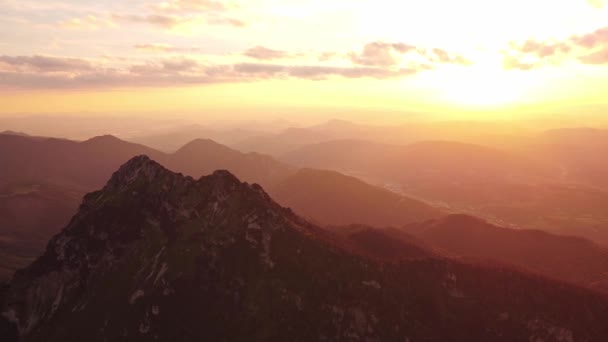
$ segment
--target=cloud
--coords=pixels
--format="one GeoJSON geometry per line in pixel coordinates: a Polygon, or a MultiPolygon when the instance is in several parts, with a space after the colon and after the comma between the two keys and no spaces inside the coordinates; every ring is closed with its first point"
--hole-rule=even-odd
{"type": "Polygon", "coordinates": [[[21,24],[30,23],[34,25],[46,25],[49,18],[54,25],[60,28],[79,30],[96,30],[126,26],[125,24],[147,24],[164,30],[175,31],[185,31],[206,26],[223,26],[239,28],[246,27],[247,23],[237,16],[243,14],[236,2],[221,0],[144,0],[126,5],[113,4],[106,6],[89,1],[61,1],[57,2],[36,0],[32,1],[11,1],[9,8],[13,6],[20,11],[30,11],[41,17],[34,21],[30,18],[9,16],[3,19],[18,20],[21,24]]]}
{"type": "Polygon", "coordinates": [[[317,56],[317,60],[321,62],[326,62],[336,58],[339,57],[339,54],[335,52],[330,52],[326,51],[321,53],[317,56]]]}
{"type": "Polygon", "coordinates": [[[74,18],[67,20],[61,21],[57,24],[61,27],[71,29],[79,29],[96,30],[104,28],[112,28],[117,27],[116,23],[110,19],[99,16],[93,15],[87,15],[81,18],[74,18]]]}
{"type": "Polygon", "coordinates": [[[299,65],[290,66],[288,65],[266,64],[257,64],[243,63],[234,65],[234,70],[240,75],[254,76],[258,78],[277,78],[292,77],[304,79],[319,80],[327,79],[332,76],[338,76],[348,78],[372,78],[381,79],[396,78],[413,74],[420,70],[414,70],[402,69],[392,70],[374,67],[345,67],[323,66],[299,65]]]}
{"type": "Polygon", "coordinates": [[[142,15],[128,14],[113,14],[112,18],[117,21],[140,24],[149,24],[164,29],[173,30],[183,26],[194,24],[204,24],[225,26],[240,27],[246,26],[245,22],[235,19],[222,17],[210,16],[195,14],[180,15],[176,14],[146,14],[142,15]]]}
{"type": "Polygon", "coordinates": [[[506,70],[523,70],[521,71],[531,70],[539,66],[537,63],[526,61],[516,56],[509,55],[505,55],[503,58],[503,68],[506,70]]]}
{"type": "Polygon", "coordinates": [[[422,67],[429,68],[434,64],[468,64],[468,61],[463,57],[459,55],[453,55],[444,50],[438,48],[426,49],[402,43],[371,42],[365,45],[361,53],[350,52],[349,56],[350,60],[356,65],[380,67],[395,67],[401,65],[405,62],[412,64],[418,68],[422,67]]]}
{"type": "Polygon", "coordinates": [[[112,16],[114,20],[133,23],[141,23],[148,24],[156,26],[167,29],[172,29],[178,26],[194,22],[198,18],[192,17],[188,17],[173,15],[147,14],[149,15],[133,15],[113,14],[112,16]]]}
{"type": "Polygon", "coordinates": [[[46,72],[50,73],[55,72],[64,72],[89,71],[94,69],[93,65],[89,62],[83,59],[55,57],[39,55],[32,56],[0,56],[0,70],[5,69],[36,72],[46,72]]]}
{"type": "Polygon", "coordinates": [[[594,48],[600,46],[604,46],[608,45],[608,27],[604,27],[598,29],[593,32],[580,36],[573,36],[569,39],[572,44],[585,48],[589,49],[594,48]]]}
{"type": "Polygon", "coordinates": [[[203,66],[193,59],[179,58],[177,59],[165,59],[157,62],[153,62],[131,66],[129,70],[132,74],[143,75],[149,74],[170,75],[175,75],[187,73],[193,73],[200,72],[204,70],[203,66]]]}
{"type": "Polygon", "coordinates": [[[534,40],[526,40],[522,45],[518,47],[518,50],[523,53],[533,54],[541,58],[545,58],[554,56],[561,53],[567,53],[572,49],[567,43],[561,42],[541,42],[534,40]]]}
{"type": "Polygon", "coordinates": [[[531,39],[521,43],[510,42],[509,50],[503,52],[503,66],[505,70],[519,70],[526,71],[542,67],[553,64],[559,64],[571,52],[573,48],[568,42],[558,41],[549,41],[543,42],[531,39]]]}
{"type": "Polygon", "coordinates": [[[147,44],[140,44],[134,45],[134,48],[138,50],[143,52],[158,53],[197,53],[201,52],[201,49],[196,47],[176,47],[170,44],[154,43],[147,44]]]}
{"type": "Polygon", "coordinates": [[[504,52],[504,65],[506,69],[513,69],[528,70],[541,67],[552,64],[558,64],[566,60],[574,60],[584,64],[604,64],[608,63],[608,27],[603,27],[589,33],[581,35],[574,35],[560,41],[553,40],[544,42],[533,40],[528,40],[522,43],[511,43],[508,50],[504,52]]]}
{"type": "Polygon", "coordinates": [[[586,64],[597,65],[608,64],[608,48],[605,48],[598,51],[585,55],[579,57],[579,59],[582,63],[586,64]]]}
{"type": "Polygon", "coordinates": [[[69,58],[41,58],[40,56],[22,57],[0,56],[0,87],[7,88],[54,89],[67,89],[129,87],[154,87],[235,82],[250,82],[271,79],[283,79],[292,78],[314,80],[325,80],[333,77],[386,79],[404,77],[426,70],[411,68],[388,68],[353,66],[292,65],[257,63],[207,64],[194,59],[182,58],[168,58],[133,64],[121,67],[109,67],[102,63],[92,64],[87,61],[69,58]]]}
{"type": "Polygon", "coordinates": [[[403,54],[411,50],[415,50],[415,47],[399,43],[394,44],[381,42],[373,42],[365,45],[361,53],[352,52],[350,55],[352,62],[359,65],[387,67],[397,65],[399,62],[399,55],[403,54]]]}
{"type": "Polygon", "coordinates": [[[243,54],[248,57],[260,60],[269,60],[285,58],[289,56],[288,52],[283,51],[270,49],[262,46],[256,46],[247,50],[243,54]]]}
{"type": "Polygon", "coordinates": [[[155,53],[185,53],[181,55],[152,58],[145,61],[105,55],[98,60],[36,55],[32,56],[0,56],[0,86],[7,88],[49,88],[128,87],[170,86],[234,82],[251,82],[270,79],[289,79],[324,80],[337,77],[352,78],[392,79],[405,77],[431,69],[438,63],[464,63],[464,58],[450,54],[442,49],[425,50],[402,44],[371,43],[363,49],[367,65],[362,65],[348,60],[348,55],[332,52],[324,53],[331,62],[320,62],[314,53],[304,54],[294,53],[257,46],[245,51],[239,60],[237,55],[230,56],[230,60],[237,60],[232,63],[213,63],[202,60],[200,53],[198,58],[183,56],[188,52],[199,52],[198,48],[183,48],[161,43],[136,44],[132,47],[141,51],[155,53]],[[411,53],[422,60],[415,63],[401,63],[375,58],[374,50],[388,49],[394,53],[406,54],[411,53]],[[288,58],[293,64],[270,62],[288,58]],[[244,57],[254,58],[258,62],[248,63],[244,57]]]}
{"type": "Polygon", "coordinates": [[[452,64],[467,65],[471,63],[461,55],[452,55],[446,51],[438,48],[434,48],[429,50],[424,50],[423,56],[424,55],[431,61],[436,63],[445,64],[452,64]]]}
{"type": "Polygon", "coordinates": [[[172,0],[158,3],[151,6],[151,12],[146,14],[132,15],[117,15],[129,21],[139,23],[147,23],[168,29],[173,29],[178,26],[194,23],[205,23],[210,25],[214,25],[238,27],[245,27],[247,23],[242,20],[227,16],[227,13],[234,9],[239,8],[234,3],[227,1],[201,0],[172,0]]]}
{"type": "Polygon", "coordinates": [[[221,12],[226,11],[235,6],[232,4],[228,4],[228,1],[201,0],[173,0],[155,4],[153,7],[158,10],[167,11],[173,11],[177,12],[186,11],[216,11],[221,12]]]}
{"type": "Polygon", "coordinates": [[[238,19],[222,17],[212,17],[207,19],[207,23],[215,25],[226,26],[230,26],[239,28],[246,27],[247,23],[244,21],[238,19]]]}

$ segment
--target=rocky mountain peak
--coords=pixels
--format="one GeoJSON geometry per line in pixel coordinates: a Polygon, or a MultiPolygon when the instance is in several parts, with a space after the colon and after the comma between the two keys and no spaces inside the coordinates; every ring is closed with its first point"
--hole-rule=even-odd
{"type": "Polygon", "coordinates": [[[171,172],[158,163],[152,160],[147,155],[141,155],[133,158],[120,167],[118,171],[115,172],[108,183],[110,185],[127,185],[137,181],[145,180],[146,181],[152,181],[159,178],[162,175],[167,175],[171,172]]]}
{"type": "Polygon", "coordinates": [[[217,186],[221,187],[234,188],[243,184],[237,177],[230,172],[226,170],[216,170],[210,175],[201,177],[198,181],[210,182],[217,186]]]}

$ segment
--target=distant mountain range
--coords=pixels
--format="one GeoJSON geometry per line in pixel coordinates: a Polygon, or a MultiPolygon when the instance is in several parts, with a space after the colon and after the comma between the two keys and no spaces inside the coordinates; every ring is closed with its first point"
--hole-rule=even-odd
{"type": "MultiPolygon", "coordinates": [[[[383,184],[405,196],[415,198],[452,212],[464,212],[490,220],[498,224],[544,230],[560,234],[583,236],[608,246],[608,191],[602,190],[600,181],[583,182],[580,177],[569,173],[593,175],[597,180],[608,179],[608,169],[603,166],[604,158],[598,158],[597,151],[603,151],[602,145],[584,144],[573,137],[568,145],[545,143],[529,146],[525,153],[513,153],[483,146],[447,141],[424,142],[401,146],[361,140],[339,140],[309,145],[294,150],[282,156],[281,160],[302,167],[329,169],[353,175],[375,184],[383,184]],[[555,155],[550,154],[547,150],[557,151],[555,155]],[[565,151],[572,150],[570,157],[565,151]]],[[[595,143],[603,139],[589,138],[595,143]]]]}
{"type": "MultiPolygon", "coordinates": [[[[198,180],[169,171],[147,157],[141,156],[132,159],[118,170],[101,190],[86,195],[80,209],[61,233],[52,239],[43,255],[27,268],[18,272],[12,281],[0,290],[0,333],[3,341],[83,341],[214,340],[237,341],[489,341],[576,341],[603,342],[608,334],[608,298],[584,289],[496,266],[473,265],[438,257],[418,246],[410,257],[382,255],[369,237],[359,238],[357,228],[344,236],[315,226],[274,202],[260,186],[243,183],[227,171],[219,171],[198,180]]],[[[404,246],[415,240],[404,237],[401,241],[404,246]]]]}
{"type": "Polygon", "coordinates": [[[168,130],[163,130],[160,132],[152,132],[142,135],[127,138],[127,140],[154,148],[166,152],[172,152],[176,151],[188,143],[195,140],[204,138],[213,140],[225,145],[232,145],[244,140],[265,133],[261,131],[242,129],[220,130],[196,124],[185,125],[168,130]]]}
{"type": "Polygon", "coordinates": [[[7,182],[41,180],[58,184],[64,184],[89,190],[101,186],[107,180],[114,170],[127,160],[137,155],[146,154],[176,170],[198,177],[223,168],[231,170],[245,180],[265,184],[282,178],[294,171],[292,167],[273,160],[269,157],[253,153],[245,154],[229,149],[210,140],[196,140],[191,142],[172,154],[164,153],[145,146],[127,142],[112,136],[100,136],[83,142],[55,139],[32,139],[25,137],[10,135],[0,135],[0,162],[5,166],[0,171],[0,180],[7,182]]]}
{"type": "Polygon", "coordinates": [[[192,141],[173,153],[164,153],[145,146],[127,142],[112,136],[101,136],[82,142],[58,139],[0,134],[0,194],[0,241],[3,245],[3,259],[0,263],[0,280],[7,279],[16,268],[23,266],[42,251],[44,243],[64,225],[74,213],[82,196],[104,184],[115,169],[135,155],[146,154],[162,162],[173,170],[198,178],[219,169],[227,169],[250,183],[259,183],[270,189],[295,210],[322,224],[350,224],[357,223],[402,225],[415,221],[436,217],[437,210],[416,201],[396,195],[349,177],[335,173],[319,172],[313,177],[305,180],[305,184],[299,181],[304,173],[297,172],[297,168],[257,153],[242,153],[209,140],[200,139],[192,141]],[[318,195],[329,192],[336,196],[330,210],[333,216],[342,218],[334,221],[327,216],[329,203],[318,197],[293,197],[298,192],[318,195]],[[345,184],[355,186],[350,194],[343,193],[345,184]],[[371,198],[379,202],[370,205],[371,198]],[[358,215],[351,215],[357,209],[358,215]]]}
{"type": "Polygon", "coordinates": [[[285,154],[281,159],[289,163],[304,167],[350,170],[372,176],[400,182],[442,178],[446,182],[483,182],[513,179],[538,180],[556,177],[559,173],[554,165],[541,163],[532,159],[483,146],[451,141],[433,141],[421,142],[408,145],[394,145],[362,140],[336,140],[306,146],[285,154]]]}

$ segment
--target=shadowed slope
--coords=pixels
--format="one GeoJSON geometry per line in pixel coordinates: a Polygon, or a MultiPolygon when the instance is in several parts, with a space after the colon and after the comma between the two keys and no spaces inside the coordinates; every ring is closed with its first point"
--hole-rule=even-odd
{"type": "Polygon", "coordinates": [[[536,230],[520,230],[497,227],[477,218],[465,215],[452,215],[441,219],[419,224],[413,224],[406,227],[406,231],[414,235],[431,245],[442,249],[454,256],[491,259],[510,264],[552,277],[605,291],[608,291],[608,250],[582,238],[556,235],[536,230]]]}
{"type": "Polygon", "coordinates": [[[346,225],[355,223],[379,226],[398,226],[417,221],[422,221],[440,216],[440,211],[422,202],[405,197],[366,183],[355,178],[332,171],[303,169],[270,189],[270,193],[282,204],[293,208],[300,214],[325,225],[346,225]]]}

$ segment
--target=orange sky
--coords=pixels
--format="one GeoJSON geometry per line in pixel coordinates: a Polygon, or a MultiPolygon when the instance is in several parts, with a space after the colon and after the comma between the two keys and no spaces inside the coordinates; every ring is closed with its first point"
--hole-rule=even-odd
{"type": "Polygon", "coordinates": [[[380,0],[255,0],[249,1],[167,0],[108,1],[76,0],[64,1],[8,0],[0,3],[0,25],[13,28],[0,34],[0,114],[20,113],[121,112],[229,112],[236,118],[257,109],[297,107],[306,108],[374,109],[396,111],[425,111],[457,117],[483,115],[509,116],[535,112],[563,111],[569,107],[602,108],[608,104],[608,10],[602,0],[533,1],[429,0],[415,3],[380,0]]]}

